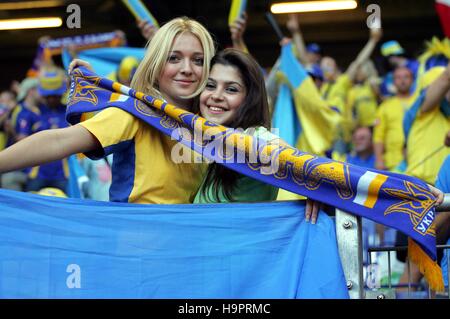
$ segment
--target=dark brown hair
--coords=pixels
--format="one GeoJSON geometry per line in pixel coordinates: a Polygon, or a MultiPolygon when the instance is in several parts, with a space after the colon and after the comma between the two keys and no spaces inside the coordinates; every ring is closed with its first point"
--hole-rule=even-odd
{"type": "MultiPolygon", "coordinates": [[[[247,94],[235,117],[231,122],[226,124],[227,127],[246,129],[252,127],[262,126],[270,130],[270,120],[269,107],[262,68],[259,65],[250,55],[235,49],[225,49],[214,56],[211,62],[211,68],[216,64],[220,64],[226,66],[232,66],[238,70],[241,78],[245,85],[247,94]]],[[[212,187],[214,199],[209,199],[218,201],[220,186],[222,187],[223,193],[227,200],[233,201],[232,192],[236,186],[237,181],[240,174],[223,166],[215,163],[209,165],[205,181],[201,190],[202,194],[208,196],[206,192],[208,186],[212,187]]]]}

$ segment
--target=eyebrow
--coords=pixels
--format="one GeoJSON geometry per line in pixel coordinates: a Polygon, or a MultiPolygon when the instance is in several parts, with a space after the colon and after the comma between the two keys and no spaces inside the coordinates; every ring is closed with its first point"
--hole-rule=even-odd
{"type": "MultiPolygon", "coordinates": [[[[234,81],[227,81],[224,83],[228,85],[232,84],[236,84],[240,86],[240,87],[244,87],[244,85],[238,82],[234,81]]],[[[208,78],[208,80],[216,82],[218,81],[212,78],[208,78]]]]}
{"type": "MultiPolygon", "coordinates": [[[[182,54],[182,52],[178,50],[173,50],[169,52],[171,53],[175,53],[182,54]]],[[[193,55],[202,55],[203,57],[204,53],[202,52],[197,52],[199,51],[195,52],[194,51],[193,55]]]]}

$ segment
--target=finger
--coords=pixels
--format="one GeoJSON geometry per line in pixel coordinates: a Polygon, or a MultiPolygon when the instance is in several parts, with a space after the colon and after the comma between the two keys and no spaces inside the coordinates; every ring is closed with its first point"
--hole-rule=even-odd
{"type": "Polygon", "coordinates": [[[138,20],[138,27],[141,28],[145,27],[147,23],[145,20],[138,20]]]}
{"type": "Polygon", "coordinates": [[[246,21],[244,19],[240,18],[239,18],[235,20],[236,23],[240,25],[245,25],[246,21]]]}
{"type": "Polygon", "coordinates": [[[312,215],[311,220],[312,218],[312,224],[315,224],[317,220],[318,216],[319,209],[320,207],[320,203],[316,201],[314,201],[312,211],[312,215]]]}
{"type": "Polygon", "coordinates": [[[312,204],[310,200],[308,198],[306,201],[305,214],[305,218],[306,222],[309,222],[311,217],[312,209],[312,204]]]}
{"type": "Polygon", "coordinates": [[[444,195],[443,192],[439,191],[438,192],[436,195],[437,199],[436,202],[436,206],[438,206],[442,204],[444,199],[444,195]]]}
{"type": "Polygon", "coordinates": [[[236,21],[235,21],[229,26],[235,28],[240,28],[240,24],[236,21]]]}
{"type": "Polygon", "coordinates": [[[429,187],[432,193],[436,198],[436,200],[435,205],[438,206],[442,203],[444,199],[444,195],[443,192],[433,186],[428,184],[429,187]]]}

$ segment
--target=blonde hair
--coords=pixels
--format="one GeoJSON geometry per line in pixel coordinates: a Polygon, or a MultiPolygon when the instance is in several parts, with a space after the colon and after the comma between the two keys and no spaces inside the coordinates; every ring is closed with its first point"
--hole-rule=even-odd
{"type": "Polygon", "coordinates": [[[187,32],[192,34],[198,38],[203,48],[203,69],[199,87],[192,95],[183,97],[188,99],[199,95],[203,90],[206,85],[210,67],[210,61],[215,53],[215,47],[211,36],[204,26],[192,19],[185,17],[179,17],[168,22],[157,31],[152,39],[146,45],[147,49],[144,57],[137,69],[131,82],[131,87],[135,90],[157,97],[162,97],[162,93],[158,90],[157,83],[158,79],[162,73],[168,59],[173,42],[176,36],[187,32]]]}

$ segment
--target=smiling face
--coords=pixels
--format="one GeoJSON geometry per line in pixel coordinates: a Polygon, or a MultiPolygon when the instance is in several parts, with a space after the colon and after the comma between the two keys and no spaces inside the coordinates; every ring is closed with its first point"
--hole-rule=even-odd
{"type": "Polygon", "coordinates": [[[194,93],[200,84],[203,68],[203,49],[201,44],[197,37],[191,33],[186,32],[176,36],[174,41],[166,63],[158,80],[159,89],[164,98],[170,103],[180,107],[185,108],[191,103],[192,99],[183,98],[194,93]]]}
{"type": "Polygon", "coordinates": [[[200,111],[202,116],[208,120],[221,125],[226,125],[232,121],[236,116],[238,110],[244,102],[247,92],[245,85],[240,73],[236,67],[228,65],[214,64],[210,73],[205,90],[200,94],[200,111]]]}

